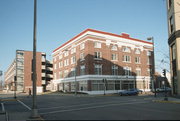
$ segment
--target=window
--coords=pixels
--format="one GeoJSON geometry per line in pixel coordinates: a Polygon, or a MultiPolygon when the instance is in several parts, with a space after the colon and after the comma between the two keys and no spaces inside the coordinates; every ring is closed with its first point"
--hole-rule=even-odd
{"type": "Polygon", "coordinates": [[[59,73],[60,78],[63,78],[63,72],[61,70],[59,73]]]}
{"type": "Polygon", "coordinates": [[[64,52],[64,57],[67,57],[69,54],[69,52],[67,51],[64,52]]]}
{"type": "Polygon", "coordinates": [[[68,70],[64,70],[64,76],[65,78],[68,77],[69,70],[68,72],[68,70]]]}
{"type": "Polygon", "coordinates": [[[84,58],[84,53],[81,53],[80,56],[80,61],[86,60],[84,58]]]}
{"type": "Polygon", "coordinates": [[[71,58],[71,64],[75,64],[76,60],[76,57],[74,56],[72,57],[71,58]]]}
{"type": "Polygon", "coordinates": [[[80,75],[85,75],[85,65],[81,65],[83,66],[80,66],[80,75]]]}
{"type": "Polygon", "coordinates": [[[151,56],[151,54],[152,52],[148,50],[147,52],[147,56],[151,56]]]}
{"type": "Polygon", "coordinates": [[[111,56],[111,60],[118,60],[117,54],[112,54],[111,56]]]}
{"type": "Polygon", "coordinates": [[[174,29],[174,20],[172,15],[169,20],[169,23],[170,33],[173,33],[174,29]]]}
{"type": "Polygon", "coordinates": [[[151,65],[152,64],[151,59],[152,58],[148,57],[147,62],[148,65],[151,65]]]}
{"type": "Polygon", "coordinates": [[[140,50],[138,49],[136,49],[135,52],[135,54],[140,54],[140,50]]]}
{"type": "Polygon", "coordinates": [[[74,54],[76,52],[76,48],[72,48],[71,50],[71,54],[74,54]]]}
{"type": "Polygon", "coordinates": [[[168,8],[170,9],[172,4],[172,0],[168,0],[168,8]]]}
{"type": "Polygon", "coordinates": [[[102,55],[101,57],[101,52],[95,52],[94,54],[94,58],[97,59],[101,59],[102,55]]]}
{"type": "Polygon", "coordinates": [[[94,71],[96,76],[97,75],[102,75],[102,65],[98,64],[95,64],[94,71]]]}
{"type": "Polygon", "coordinates": [[[123,58],[123,62],[131,62],[131,57],[127,55],[124,55],[123,58]]]}
{"type": "Polygon", "coordinates": [[[131,52],[129,48],[127,47],[123,47],[123,52],[127,52],[130,53],[131,52]]]}
{"type": "Polygon", "coordinates": [[[69,64],[69,59],[65,59],[67,60],[64,60],[64,66],[68,66],[69,64]]]}
{"type": "Polygon", "coordinates": [[[55,63],[54,65],[54,69],[57,69],[57,65],[55,63]]]}
{"type": "Polygon", "coordinates": [[[138,68],[136,70],[136,76],[141,76],[141,70],[142,69],[138,68]]]}
{"type": "Polygon", "coordinates": [[[113,65],[112,68],[112,75],[118,75],[118,66],[117,65],[113,65]]]}
{"type": "Polygon", "coordinates": [[[56,73],[54,73],[54,80],[56,80],[56,73]]]}
{"type": "Polygon", "coordinates": [[[99,42],[95,42],[94,44],[94,48],[101,48],[101,43],[99,42]]]}
{"type": "Polygon", "coordinates": [[[59,59],[62,59],[62,54],[59,54],[59,59]]]}
{"type": "Polygon", "coordinates": [[[135,57],[135,63],[140,64],[140,57],[135,57]]]}
{"type": "Polygon", "coordinates": [[[124,75],[129,76],[131,75],[131,68],[129,67],[123,67],[124,71],[124,75]]]}
{"type": "Polygon", "coordinates": [[[71,77],[75,76],[76,73],[75,68],[72,68],[71,71],[71,77]]]}
{"type": "Polygon", "coordinates": [[[177,59],[176,58],[176,47],[174,43],[171,47],[172,59],[173,60],[177,59]]]}
{"type": "Polygon", "coordinates": [[[85,48],[85,44],[83,42],[80,46],[80,50],[84,49],[85,48]]]}
{"type": "Polygon", "coordinates": [[[112,50],[117,51],[117,46],[115,45],[113,45],[111,49],[112,50]]]}
{"type": "Polygon", "coordinates": [[[63,67],[63,61],[60,61],[59,64],[59,68],[63,67]]]}

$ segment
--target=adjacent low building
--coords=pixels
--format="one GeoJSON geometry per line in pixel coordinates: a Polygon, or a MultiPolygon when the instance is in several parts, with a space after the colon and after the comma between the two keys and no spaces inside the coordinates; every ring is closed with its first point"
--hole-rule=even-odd
{"type": "MultiPolygon", "coordinates": [[[[28,88],[32,89],[32,65],[33,53],[32,51],[18,50],[16,52],[16,57],[5,73],[5,83],[7,90],[11,90],[12,91],[16,90],[22,92],[26,92],[30,89],[28,88]]],[[[46,60],[46,54],[41,52],[37,52],[36,55],[37,59],[36,57],[37,63],[36,61],[37,83],[37,92],[39,93],[43,92],[47,90],[47,86],[50,82],[51,79],[52,81],[52,74],[53,74],[52,70],[53,66],[52,63],[46,60]]]]}
{"type": "Polygon", "coordinates": [[[148,91],[153,87],[152,78],[153,60],[153,43],[142,40],[137,39],[130,37],[131,36],[123,32],[121,35],[100,31],[91,29],[87,29],[65,43],[53,51],[52,55],[53,57],[53,77],[52,84],[53,90],[72,91],[82,91],[90,93],[101,92],[105,90],[111,92],[115,92],[119,90],[125,89],[136,88],[142,89],[148,91]]]}

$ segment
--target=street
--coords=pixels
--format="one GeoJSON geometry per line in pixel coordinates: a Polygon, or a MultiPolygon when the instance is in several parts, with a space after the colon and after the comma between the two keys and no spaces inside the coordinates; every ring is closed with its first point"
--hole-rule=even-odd
{"type": "MultiPolygon", "coordinates": [[[[164,103],[152,102],[153,96],[100,96],[78,95],[77,96],[71,95],[63,95],[56,93],[52,94],[38,95],[37,99],[38,111],[40,115],[42,120],[180,120],[179,114],[180,112],[180,108],[179,104],[164,103]]],[[[16,101],[4,101],[5,108],[9,115],[9,121],[26,120],[28,119],[31,113],[32,101],[32,97],[22,96],[16,101]]],[[[2,120],[2,114],[0,118],[2,120]]]]}

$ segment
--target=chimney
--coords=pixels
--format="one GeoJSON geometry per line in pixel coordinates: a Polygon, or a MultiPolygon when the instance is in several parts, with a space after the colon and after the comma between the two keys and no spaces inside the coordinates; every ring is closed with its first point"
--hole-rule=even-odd
{"type": "Polygon", "coordinates": [[[131,37],[130,36],[130,35],[126,33],[122,33],[121,36],[127,38],[131,37]]]}

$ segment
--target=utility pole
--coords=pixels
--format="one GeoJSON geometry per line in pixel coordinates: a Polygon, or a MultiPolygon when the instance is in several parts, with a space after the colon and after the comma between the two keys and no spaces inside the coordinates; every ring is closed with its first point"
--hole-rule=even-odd
{"type": "Polygon", "coordinates": [[[32,107],[31,118],[38,118],[39,116],[37,107],[37,103],[36,88],[37,75],[36,70],[36,15],[37,17],[36,13],[37,5],[37,0],[34,0],[34,24],[33,39],[33,59],[32,68],[33,72],[32,74],[33,92],[33,100],[32,100],[33,102],[32,107]]]}

